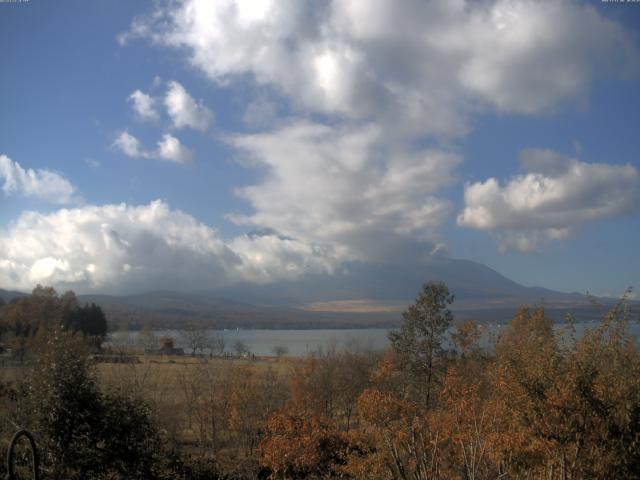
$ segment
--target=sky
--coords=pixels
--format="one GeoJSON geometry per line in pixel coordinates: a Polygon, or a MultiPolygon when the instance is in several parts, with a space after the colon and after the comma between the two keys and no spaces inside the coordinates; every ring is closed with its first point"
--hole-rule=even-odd
{"type": "Polygon", "coordinates": [[[264,284],[316,274],[338,275],[349,262],[393,264],[428,262],[434,255],[481,262],[523,285],[618,296],[628,286],[640,287],[640,129],[640,3],[512,0],[460,1],[329,0],[322,2],[293,0],[57,1],[0,1],[0,255],[0,288],[29,290],[38,283],[85,292],[139,292],[157,288],[204,289],[246,282],[264,284]]]}

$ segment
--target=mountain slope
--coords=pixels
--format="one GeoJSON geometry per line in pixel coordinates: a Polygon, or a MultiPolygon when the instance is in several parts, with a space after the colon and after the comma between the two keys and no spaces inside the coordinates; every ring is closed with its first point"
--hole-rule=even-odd
{"type": "MultiPolygon", "coordinates": [[[[122,296],[96,294],[79,295],[80,302],[93,302],[102,306],[111,320],[117,323],[139,326],[148,323],[158,326],[176,326],[190,321],[207,323],[226,328],[254,328],[267,327],[290,328],[367,326],[389,326],[399,322],[401,311],[414,300],[423,283],[433,280],[444,281],[455,296],[453,308],[457,318],[474,318],[481,321],[508,321],[520,305],[543,304],[553,318],[560,321],[568,311],[580,319],[592,319],[600,315],[586,296],[575,293],[563,293],[539,287],[525,287],[482,264],[473,261],[445,258],[433,258],[429,262],[411,265],[396,265],[349,263],[333,275],[321,274],[307,275],[294,281],[280,282],[265,285],[241,284],[230,287],[198,292],[155,291],[122,296]]],[[[0,298],[10,299],[22,293],[0,290],[0,298]]]]}
{"type": "Polygon", "coordinates": [[[4,302],[8,302],[13,299],[19,297],[24,296],[27,294],[20,292],[16,291],[12,291],[1,289],[0,290],[0,297],[4,302]]]}
{"type": "Polygon", "coordinates": [[[344,300],[362,298],[380,300],[410,301],[414,299],[422,284],[431,280],[444,281],[458,301],[483,301],[496,299],[531,302],[538,301],[542,298],[546,300],[578,301],[584,299],[583,295],[558,292],[538,287],[525,287],[505,277],[491,268],[473,261],[442,258],[436,258],[427,263],[401,266],[395,265],[352,263],[345,266],[342,271],[331,275],[309,275],[294,281],[260,285],[243,284],[208,292],[225,298],[272,305],[297,305],[320,301],[344,300]]]}

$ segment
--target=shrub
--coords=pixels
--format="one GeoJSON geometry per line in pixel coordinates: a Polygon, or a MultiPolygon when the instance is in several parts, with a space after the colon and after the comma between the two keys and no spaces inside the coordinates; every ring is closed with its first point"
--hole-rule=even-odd
{"type": "Polygon", "coordinates": [[[36,435],[45,467],[51,471],[54,478],[74,479],[79,478],[139,479],[156,478],[154,470],[159,449],[159,437],[146,405],[139,400],[101,394],[97,385],[85,342],[81,338],[59,328],[53,328],[38,352],[32,374],[27,381],[25,402],[20,415],[24,422],[36,435]]]}

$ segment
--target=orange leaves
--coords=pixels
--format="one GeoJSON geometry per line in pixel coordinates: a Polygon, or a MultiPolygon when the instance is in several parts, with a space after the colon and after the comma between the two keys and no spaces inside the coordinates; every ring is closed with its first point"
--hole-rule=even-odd
{"type": "Polygon", "coordinates": [[[371,388],[364,391],[358,399],[358,409],[361,419],[367,423],[381,427],[389,426],[393,422],[415,415],[418,411],[417,407],[414,403],[404,400],[398,399],[393,393],[381,391],[375,388],[371,388]]]}
{"type": "Polygon", "coordinates": [[[303,405],[308,409],[317,413],[324,412],[327,406],[331,403],[332,389],[330,385],[322,384],[322,376],[318,374],[320,367],[318,359],[314,357],[310,357],[302,361],[301,365],[295,366],[290,379],[289,386],[292,400],[295,405],[303,405]]]}
{"type": "Polygon", "coordinates": [[[496,363],[492,370],[495,391],[493,395],[501,408],[511,413],[510,429],[519,432],[520,445],[504,444],[513,452],[521,452],[520,457],[536,475],[552,472],[551,478],[635,478],[640,474],[640,452],[631,453],[626,447],[640,437],[640,387],[637,380],[640,369],[640,353],[626,333],[624,321],[609,315],[595,329],[573,344],[554,337],[550,322],[541,309],[531,311],[522,309],[498,342],[496,363]]]}
{"type": "MultiPolygon", "coordinates": [[[[437,430],[432,428],[430,417],[424,407],[414,402],[399,398],[394,393],[373,388],[364,391],[358,400],[358,410],[364,425],[362,432],[367,435],[367,440],[370,450],[354,461],[350,460],[349,465],[368,465],[371,471],[378,472],[378,478],[410,478],[418,480],[437,477],[439,466],[439,435],[437,430]]],[[[369,476],[365,478],[377,478],[369,476]]]]}
{"type": "Polygon", "coordinates": [[[343,464],[347,453],[348,443],[346,435],[338,431],[337,426],[328,419],[319,417],[309,411],[290,409],[284,409],[270,417],[267,423],[265,436],[260,446],[260,450],[263,464],[271,469],[275,478],[303,478],[309,475],[324,475],[336,470],[339,464],[343,464]]]}
{"type": "Polygon", "coordinates": [[[457,326],[455,331],[451,335],[454,344],[462,356],[467,356],[478,348],[478,343],[482,334],[480,327],[472,320],[468,320],[457,326]]]}
{"type": "Polygon", "coordinates": [[[385,383],[395,376],[397,376],[398,370],[398,360],[396,351],[392,349],[387,349],[383,357],[374,370],[371,376],[371,380],[376,384],[385,383]]]}
{"type": "Polygon", "coordinates": [[[224,382],[212,384],[216,423],[206,427],[215,432],[225,429],[215,440],[220,455],[245,445],[247,457],[252,458],[254,443],[260,441],[259,453],[272,478],[325,478],[434,480],[438,479],[481,480],[500,478],[559,479],[606,478],[627,479],[640,478],[640,351],[625,331],[624,322],[612,316],[580,340],[568,342],[554,333],[552,321],[539,309],[522,309],[501,336],[494,352],[482,352],[475,348],[479,329],[470,323],[459,326],[455,340],[462,355],[442,355],[433,362],[432,402],[425,402],[417,393],[426,386],[427,377],[406,370],[402,353],[391,349],[381,357],[360,351],[338,352],[334,347],[294,363],[289,375],[275,376],[261,370],[257,364],[224,367],[224,382]],[[288,408],[280,409],[289,400],[288,408]]]}

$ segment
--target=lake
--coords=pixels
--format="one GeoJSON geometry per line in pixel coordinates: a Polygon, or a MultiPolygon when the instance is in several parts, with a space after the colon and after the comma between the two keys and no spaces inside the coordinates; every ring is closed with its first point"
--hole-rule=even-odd
{"type": "MultiPolygon", "coordinates": [[[[233,352],[233,343],[239,340],[245,343],[250,352],[258,356],[264,356],[273,355],[274,346],[283,346],[287,348],[289,356],[302,356],[334,345],[338,351],[348,346],[352,348],[382,350],[390,344],[387,337],[388,329],[371,328],[373,329],[320,329],[270,330],[266,329],[244,330],[210,330],[209,334],[221,334],[225,340],[226,351],[233,352]]],[[[138,345],[138,332],[114,332],[110,341],[115,345],[138,345]]],[[[157,337],[165,336],[174,337],[176,346],[189,351],[180,330],[159,330],[154,332],[157,337]]],[[[491,345],[505,325],[489,325],[480,343],[485,347],[491,345]]],[[[576,334],[579,338],[586,330],[595,328],[599,322],[576,323],[576,334]]],[[[630,331],[636,338],[640,338],[640,323],[630,323],[630,331]]],[[[566,324],[558,324],[554,327],[559,331],[564,328],[566,324]]]]}

